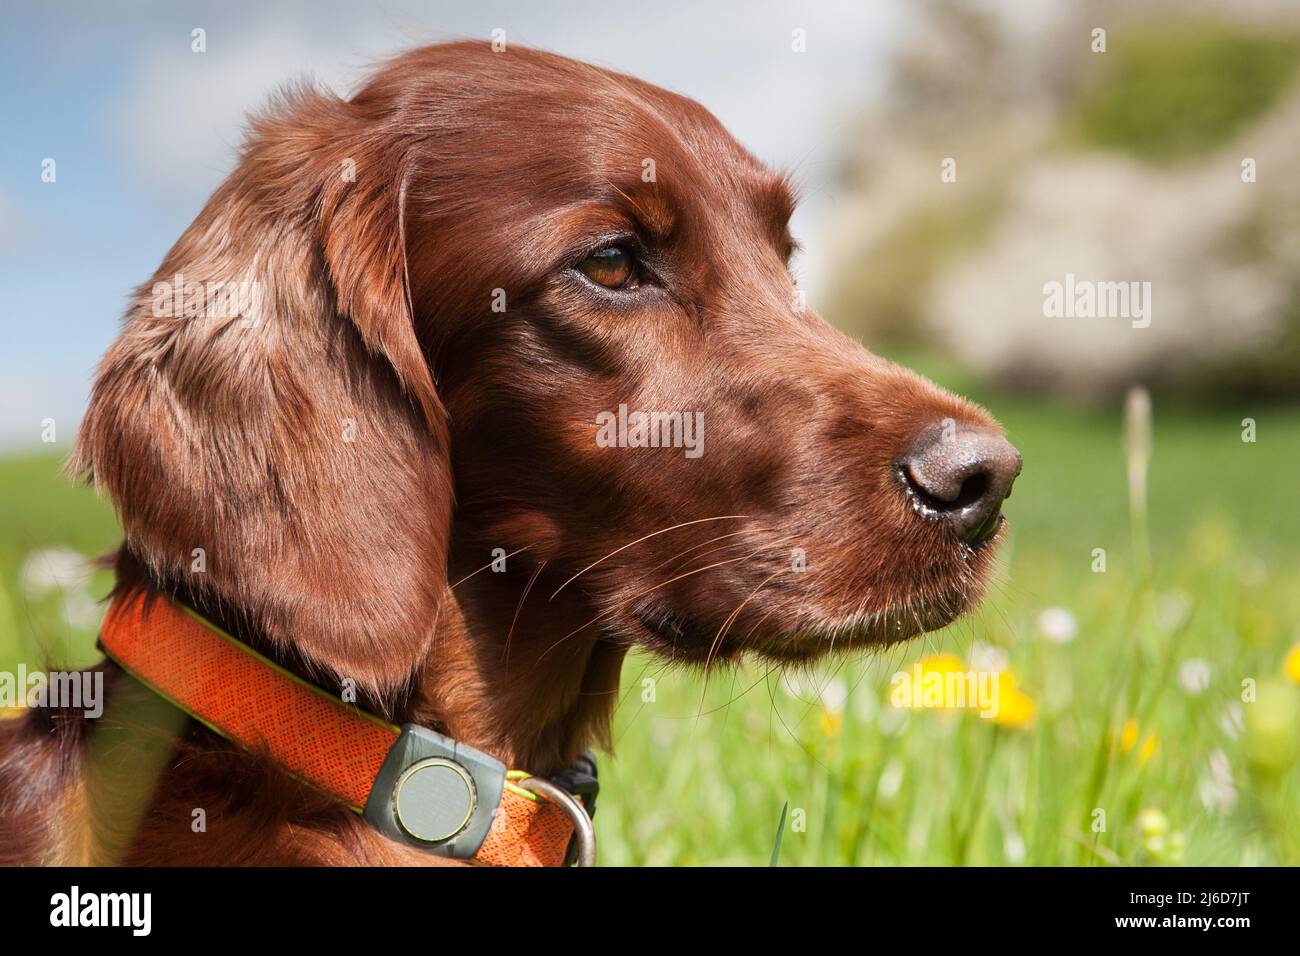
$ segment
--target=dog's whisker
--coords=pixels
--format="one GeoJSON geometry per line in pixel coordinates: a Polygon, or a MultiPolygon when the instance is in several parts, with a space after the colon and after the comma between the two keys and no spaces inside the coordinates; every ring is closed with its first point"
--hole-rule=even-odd
{"type": "MultiPolygon", "coordinates": [[[[783,569],[774,573],[764,580],[743,599],[725,620],[711,644],[705,659],[704,672],[707,676],[715,652],[737,618],[743,609],[770,581],[787,571],[783,569]]],[[[705,698],[705,690],[701,691],[700,709],[702,710],[705,698]]]]}
{"type": "MultiPolygon", "coordinates": [[[[471,572],[449,586],[448,590],[453,590],[461,584],[473,577],[479,573],[492,567],[497,561],[502,559],[494,558],[493,560],[471,572]]],[[[531,543],[505,555],[503,559],[507,559],[523,552],[533,547],[531,543]]]]}
{"type": "Polygon", "coordinates": [[[744,598],[724,621],[710,646],[705,658],[705,669],[707,670],[711,662],[714,654],[732,625],[745,606],[771,581],[783,574],[787,573],[786,569],[781,569],[766,578],[744,598]]]}
{"type": "Polygon", "coordinates": [[[702,523],[721,520],[740,520],[747,519],[748,515],[725,515],[708,518],[696,519],[667,527],[643,536],[615,549],[596,561],[579,571],[561,584],[551,596],[549,600],[553,600],[561,591],[575,580],[588,572],[609,558],[644,541],[680,528],[702,523]]]}
{"type": "Polygon", "coordinates": [[[539,656],[539,661],[562,643],[594,624],[608,617],[647,594],[680,580],[722,566],[745,560],[750,556],[742,556],[712,564],[686,572],[647,589],[622,601],[598,615],[583,625],[571,631],[556,641],[539,656]]]}
{"type": "Polygon", "coordinates": [[[547,562],[543,560],[534,570],[523,590],[515,611],[504,645],[504,663],[508,670],[512,637],[524,604],[532,588],[546,566],[547,562]]]}
{"type": "MultiPolygon", "coordinates": [[[[656,571],[668,564],[681,558],[688,554],[713,542],[749,533],[746,529],[724,535],[717,536],[680,552],[657,565],[650,570],[656,571]]],[[[699,558],[731,546],[737,542],[729,542],[728,544],[715,547],[700,552],[693,557],[684,561],[680,561],[677,566],[681,566],[699,558]]]]}

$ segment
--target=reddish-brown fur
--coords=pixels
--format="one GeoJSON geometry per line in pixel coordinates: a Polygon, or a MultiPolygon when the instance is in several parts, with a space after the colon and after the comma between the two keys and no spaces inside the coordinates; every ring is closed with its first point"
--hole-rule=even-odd
{"type": "MultiPolygon", "coordinates": [[[[604,743],[624,652],[639,643],[681,661],[707,663],[751,652],[788,662],[843,648],[885,645],[947,622],[979,597],[993,548],[972,550],[913,513],[895,481],[896,462],[919,432],[939,418],[995,428],[982,410],[867,352],[795,303],[789,274],[791,193],[696,103],[634,79],[540,52],[461,43],[419,49],[389,62],[350,102],[305,89],[285,96],[254,125],[240,163],[136,296],[121,335],[104,358],[71,466],[112,499],[128,536],[118,560],[120,590],[147,584],[182,597],[327,688],[351,678],[374,710],[431,726],[542,775],[566,766],[587,745],[604,743]],[[690,460],[680,448],[601,448],[595,443],[596,415],[619,408],[703,412],[706,453],[690,460]],[[247,319],[155,315],[153,287],[180,274],[189,282],[260,282],[262,302],[247,319]],[[584,280],[570,267],[611,238],[635,235],[655,281],[614,293],[584,280]],[[510,554],[504,574],[486,568],[497,547],[510,554]],[[807,554],[807,570],[793,571],[794,548],[807,554]],[[194,549],[204,549],[206,570],[193,572],[194,549]],[[643,159],[654,159],[655,181],[643,181],[643,159]]],[[[71,713],[43,710],[0,724],[0,862],[265,863],[430,862],[368,831],[355,817],[191,722],[169,732],[140,687],[106,663],[113,698],[98,727],[71,713]],[[157,788],[131,797],[121,754],[145,753],[158,741],[157,788]],[[106,824],[105,809],[135,799],[139,817],[106,824]],[[191,832],[192,810],[206,809],[207,832],[191,832]]]]}

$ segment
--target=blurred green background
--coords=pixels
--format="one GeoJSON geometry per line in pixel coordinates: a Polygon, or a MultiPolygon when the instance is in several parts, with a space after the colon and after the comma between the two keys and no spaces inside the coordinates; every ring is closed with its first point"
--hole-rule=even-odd
{"type": "MultiPolygon", "coordinates": [[[[872,347],[987,405],[1025,455],[1025,469],[1006,508],[1011,532],[989,600],[964,620],[892,652],[834,660],[806,670],[772,669],[760,662],[706,676],[640,655],[629,660],[596,823],[604,864],[768,864],[784,809],[779,864],[1300,864],[1300,251],[1300,183],[1293,170],[1300,133],[1300,14],[1285,4],[1072,3],[1028,26],[978,3],[920,3],[919,30],[897,50],[883,95],[847,120],[859,130],[843,160],[830,235],[835,260],[814,300],[828,318],[872,347]],[[889,704],[890,676],[918,663],[1012,674],[1021,708],[999,724],[966,712],[898,710],[889,704]],[[1071,272],[1090,279],[1153,282],[1153,324],[1044,318],[1042,285],[1071,272]],[[1130,507],[1124,426],[1124,398],[1135,385],[1149,389],[1153,407],[1147,510],[1130,507]],[[939,180],[942,159],[956,159],[956,182],[939,180]]],[[[58,476],[59,452],[0,457],[0,670],[40,661],[87,665],[109,576],[84,562],[114,546],[119,531],[107,506],[58,476]]]]}

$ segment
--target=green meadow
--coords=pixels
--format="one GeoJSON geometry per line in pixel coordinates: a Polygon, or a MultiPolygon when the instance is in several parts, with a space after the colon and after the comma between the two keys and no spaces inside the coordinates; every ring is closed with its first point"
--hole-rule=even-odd
{"type": "MultiPolygon", "coordinates": [[[[1003,422],[1026,463],[1006,509],[1012,530],[987,601],[963,621],[890,651],[829,660],[809,669],[775,669],[757,660],[706,675],[639,654],[628,661],[612,753],[601,760],[602,792],[596,822],[603,864],[871,865],[910,864],[1170,865],[1300,864],[1300,503],[1300,409],[1293,407],[1168,407],[1155,399],[1147,516],[1130,514],[1121,409],[1081,410],[1037,400],[978,395],[1003,422]],[[1001,692],[1019,705],[1000,722],[981,718],[975,710],[904,709],[891,705],[891,676],[919,664],[925,673],[955,667],[1002,672],[1001,692]],[[1243,418],[1255,420],[1255,442],[1242,441],[1243,418]]],[[[76,555],[95,556],[113,547],[119,534],[110,508],[59,476],[60,454],[0,458],[0,667],[89,664],[107,571],[79,571],[76,555]]]]}

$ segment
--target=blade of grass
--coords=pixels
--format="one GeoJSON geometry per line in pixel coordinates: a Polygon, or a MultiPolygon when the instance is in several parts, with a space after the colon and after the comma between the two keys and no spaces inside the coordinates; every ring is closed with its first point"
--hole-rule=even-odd
{"type": "Polygon", "coordinates": [[[776,833],[774,845],[770,857],[769,866],[774,867],[778,865],[788,807],[788,800],[783,805],[780,816],[776,833]]]}

